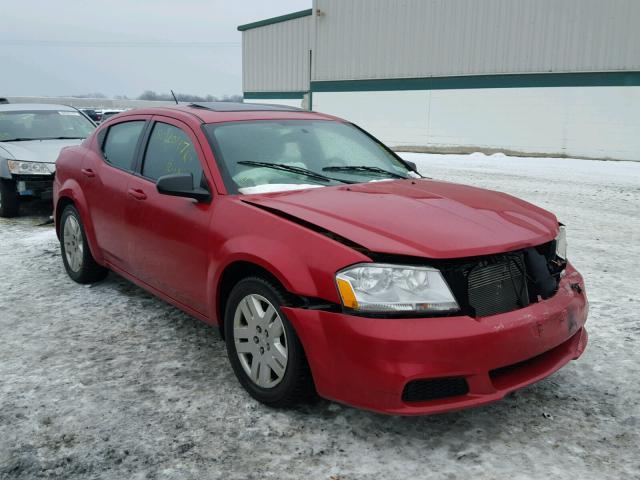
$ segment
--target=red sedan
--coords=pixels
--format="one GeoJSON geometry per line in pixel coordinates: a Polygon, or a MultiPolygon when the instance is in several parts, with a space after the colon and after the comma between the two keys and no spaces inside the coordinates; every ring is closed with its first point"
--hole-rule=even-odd
{"type": "Polygon", "coordinates": [[[252,396],[270,406],[289,406],[316,395],[370,410],[399,414],[424,414],[475,406],[500,399],[509,392],[542,379],[581,355],[587,343],[585,324],[588,306],[581,275],[567,262],[565,230],[553,214],[503,193],[423,178],[414,167],[358,127],[337,118],[287,107],[225,103],[209,103],[125,112],[108,120],[79,146],[64,149],[57,162],[54,192],[55,218],[64,265],[71,279],[81,283],[100,281],[110,269],[201,320],[218,325],[226,341],[230,362],[241,384],[252,396]]]}

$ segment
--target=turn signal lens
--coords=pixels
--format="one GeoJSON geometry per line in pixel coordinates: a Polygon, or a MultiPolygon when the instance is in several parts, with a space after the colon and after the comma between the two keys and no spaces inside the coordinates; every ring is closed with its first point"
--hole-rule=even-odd
{"type": "Polygon", "coordinates": [[[336,279],[338,288],[342,301],[343,305],[348,308],[354,309],[358,309],[358,303],[356,299],[355,294],[351,285],[347,280],[340,278],[336,279]]]}

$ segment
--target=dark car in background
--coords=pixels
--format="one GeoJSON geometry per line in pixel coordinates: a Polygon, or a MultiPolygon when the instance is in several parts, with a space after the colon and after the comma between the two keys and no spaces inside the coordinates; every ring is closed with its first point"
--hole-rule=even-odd
{"type": "Polygon", "coordinates": [[[123,112],[125,110],[114,109],[116,110],[103,110],[101,114],[101,117],[100,122],[103,122],[107,120],[113,116],[123,112]]]}
{"type": "Polygon", "coordinates": [[[21,199],[26,197],[51,198],[56,158],[64,147],[77,145],[95,129],[95,124],[75,108],[61,105],[41,104],[0,104],[0,217],[12,217],[18,214],[21,199]]]}
{"type": "Polygon", "coordinates": [[[79,110],[91,119],[91,120],[97,124],[101,122],[102,118],[102,113],[92,108],[82,108],[79,110]]]}

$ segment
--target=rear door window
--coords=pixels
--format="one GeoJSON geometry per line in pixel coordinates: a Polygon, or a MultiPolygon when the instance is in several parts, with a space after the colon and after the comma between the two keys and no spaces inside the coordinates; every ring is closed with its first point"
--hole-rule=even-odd
{"type": "Polygon", "coordinates": [[[151,133],[145,155],[141,175],[154,181],[165,175],[178,174],[191,174],[193,178],[193,183],[195,187],[201,186],[203,179],[203,170],[192,142],[188,135],[181,129],[165,123],[156,122],[151,133]]]}
{"type": "Polygon", "coordinates": [[[139,121],[132,121],[115,124],[109,128],[106,138],[103,144],[103,151],[106,161],[116,167],[127,170],[132,170],[135,153],[139,138],[144,126],[145,121],[141,120],[139,121]]]}

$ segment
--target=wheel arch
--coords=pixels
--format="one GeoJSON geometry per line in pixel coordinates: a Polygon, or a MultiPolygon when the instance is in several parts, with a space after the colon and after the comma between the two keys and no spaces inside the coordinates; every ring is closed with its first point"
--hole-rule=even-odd
{"type": "Polygon", "coordinates": [[[62,213],[67,206],[71,205],[75,206],[75,202],[71,197],[67,196],[63,196],[58,199],[58,201],[55,207],[55,214],[54,219],[56,234],[59,240],[60,238],[60,222],[62,215],[62,213]]]}
{"type": "Polygon", "coordinates": [[[79,213],[84,229],[91,253],[96,262],[103,265],[103,258],[97,244],[94,228],[88,211],[87,211],[85,198],[78,184],[75,181],[70,183],[68,181],[65,185],[58,193],[56,202],[54,206],[54,217],[56,234],[60,239],[60,219],[65,208],[69,205],[73,205],[79,213]]]}
{"type": "Polygon", "coordinates": [[[243,279],[254,276],[261,277],[275,283],[282,288],[285,293],[295,300],[295,295],[286,286],[284,281],[279,277],[280,273],[275,273],[269,268],[250,259],[237,259],[226,265],[222,270],[216,283],[215,308],[214,306],[218,326],[221,335],[224,339],[224,314],[226,309],[228,297],[235,285],[243,279]]]}

